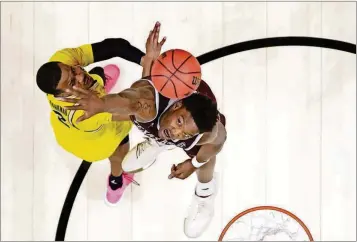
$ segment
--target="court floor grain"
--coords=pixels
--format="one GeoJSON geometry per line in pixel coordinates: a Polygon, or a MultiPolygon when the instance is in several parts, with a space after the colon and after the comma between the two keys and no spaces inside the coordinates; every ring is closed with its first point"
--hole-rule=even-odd
{"type": "MultiPolygon", "coordinates": [[[[122,37],[144,51],[146,37],[156,20],[162,23],[161,33],[168,38],[163,50],[178,48],[187,50],[197,56],[231,44],[261,38],[285,36],[304,36],[328,38],[356,44],[356,3],[316,2],[181,2],[132,2],[1,2],[1,240],[54,240],[59,216],[70,185],[81,161],[61,149],[56,143],[49,121],[49,106],[44,95],[37,87],[35,81],[36,70],[58,49],[96,42],[111,37],[122,37]]],[[[228,140],[217,160],[220,188],[216,203],[216,214],[209,228],[199,240],[217,240],[225,224],[238,213],[253,206],[264,205],[278,206],[294,213],[309,227],[315,240],[356,240],[356,55],[331,49],[295,46],[264,48],[234,54],[203,65],[203,78],[210,85],[218,99],[220,109],[227,117],[228,140]]],[[[66,240],[187,240],[183,232],[183,218],[193,193],[196,180],[195,174],[185,181],[167,179],[172,164],[182,162],[186,157],[179,149],[162,154],[154,166],[135,177],[142,185],[129,187],[118,208],[107,207],[103,201],[109,167],[107,159],[92,165],[77,196],[68,225],[66,240]]],[[[114,63],[121,67],[121,78],[114,91],[121,91],[141,76],[141,68],[122,59],[116,58],[89,67],[114,63]]],[[[130,143],[135,144],[143,138],[134,128],[130,143]]]]}

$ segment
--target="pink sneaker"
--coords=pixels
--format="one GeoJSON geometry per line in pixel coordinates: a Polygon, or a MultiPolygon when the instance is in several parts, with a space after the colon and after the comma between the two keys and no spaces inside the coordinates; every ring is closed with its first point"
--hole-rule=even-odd
{"type": "Polygon", "coordinates": [[[113,87],[114,87],[116,83],[119,78],[120,74],[120,70],[119,67],[113,64],[109,64],[102,69],[104,69],[104,73],[106,78],[106,82],[105,89],[106,93],[109,93],[113,87]]]}
{"type": "Polygon", "coordinates": [[[131,174],[123,172],[122,176],[123,178],[123,186],[115,190],[112,190],[109,184],[109,177],[108,175],[107,190],[105,200],[106,204],[110,206],[116,206],[120,200],[124,192],[126,187],[132,182],[137,185],[140,186],[140,184],[136,182],[133,178],[134,178],[134,174],[131,174]]]}

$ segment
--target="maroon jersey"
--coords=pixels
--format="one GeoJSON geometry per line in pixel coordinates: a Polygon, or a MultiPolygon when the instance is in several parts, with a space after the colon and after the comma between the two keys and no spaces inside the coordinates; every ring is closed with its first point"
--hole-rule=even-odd
{"type": "MultiPolygon", "coordinates": [[[[135,116],[131,116],[131,119],[136,126],[147,136],[153,139],[160,144],[170,145],[174,145],[181,148],[191,157],[196,156],[200,148],[200,145],[197,145],[203,134],[199,134],[190,138],[186,140],[166,140],[159,138],[158,134],[160,117],[171,105],[175,103],[176,99],[170,99],[162,95],[155,89],[155,93],[157,114],[153,120],[145,122],[140,122],[135,119],[135,116]]],[[[207,83],[202,80],[196,92],[197,93],[204,95],[208,97],[215,102],[217,101],[213,93],[207,83]]],[[[225,125],[225,119],[224,115],[219,113],[219,118],[223,125],[225,125]]],[[[151,81],[147,79],[143,79],[148,81],[152,85],[151,81]]]]}

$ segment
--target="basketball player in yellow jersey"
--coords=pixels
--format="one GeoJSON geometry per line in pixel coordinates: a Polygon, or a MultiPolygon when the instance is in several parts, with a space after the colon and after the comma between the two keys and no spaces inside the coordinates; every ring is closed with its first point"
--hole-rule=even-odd
{"type": "Polygon", "coordinates": [[[78,157],[89,162],[93,162],[109,158],[111,165],[111,173],[108,178],[108,187],[105,201],[111,205],[115,205],[120,199],[125,189],[133,180],[133,175],[129,174],[123,173],[121,166],[122,160],[129,150],[129,132],[132,126],[131,121],[116,121],[116,116],[109,113],[102,113],[94,116],[82,122],[77,122],[78,118],[83,115],[83,111],[65,110],[64,107],[73,104],[61,101],[60,98],[68,97],[66,90],[75,86],[94,92],[100,97],[106,94],[113,87],[119,76],[119,68],[114,65],[109,65],[103,68],[96,67],[87,73],[83,68],[90,64],[116,57],[120,57],[137,64],[141,64],[146,55],[138,49],[130,45],[128,41],[119,38],[117,39],[106,39],[102,42],[91,44],[86,44],[76,48],[68,48],[58,51],[50,58],[49,62],[40,67],[37,73],[37,84],[40,89],[47,94],[48,101],[51,108],[51,124],[57,141],[62,148],[78,157]]]}

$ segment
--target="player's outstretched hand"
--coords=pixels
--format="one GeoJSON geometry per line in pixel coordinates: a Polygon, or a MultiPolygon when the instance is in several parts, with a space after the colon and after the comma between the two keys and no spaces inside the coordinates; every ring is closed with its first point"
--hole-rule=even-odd
{"type": "Polygon", "coordinates": [[[166,37],[164,37],[159,43],[159,38],[161,23],[157,21],[154,27],[150,32],[146,42],[146,56],[154,60],[158,58],[161,52],[161,49],[166,40],[166,37]]]}
{"type": "Polygon", "coordinates": [[[71,95],[75,96],[75,98],[61,98],[59,99],[65,102],[74,103],[74,105],[72,106],[66,106],[65,109],[70,110],[83,110],[85,111],[83,115],[77,119],[77,122],[79,122],[87,119],[99,113],[104,112],[104,101],[95,93],[94,92],[77,87],[73,87],[73,89],[69,89],[65,91],[71,95]]]}
{"type": "Polygon", "coordinates": [[[183,162],[178,164],[177,166],[173,165],[171,168],[171,173],[168,178],[170,179],[175,178],[182,179],[182,180],[187,178],[188,177],[194,172],[196,171],[196,169],[192,164],[191,159],[187,159],[187,160],[183,162]]]}

